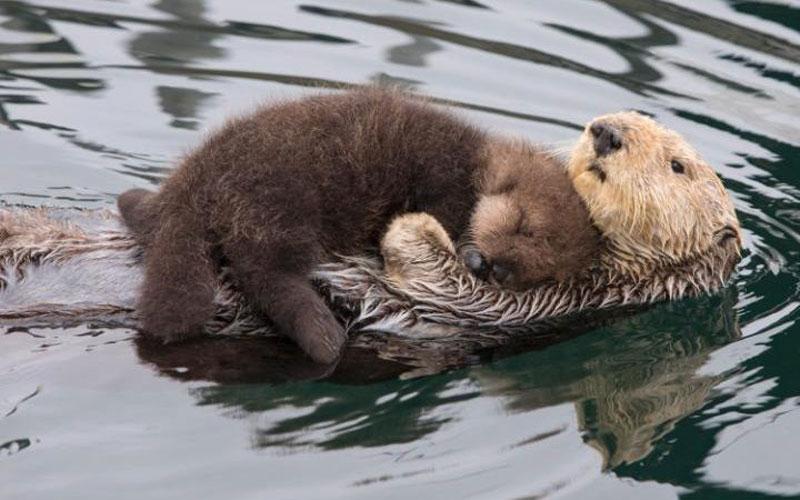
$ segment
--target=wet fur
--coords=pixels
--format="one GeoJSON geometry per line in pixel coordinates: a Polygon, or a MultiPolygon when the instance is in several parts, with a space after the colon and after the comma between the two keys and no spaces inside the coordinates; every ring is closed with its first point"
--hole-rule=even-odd
{"type": "Polygon", "coordinates": [[[598,117],[588,123],[570,155],[567,168],[573,186],[587,207],[594,223],[603,235],[605,251],[600,255],[603,265],[618,276],[628,275],[632,280],[641,280],[682,267],[690,267],[725,248],[735,250],[738,257],[742,242],[740,225],[732,203],[719,178],[711,168],[683,137],[646,116],[635,112],[623,112],[598,117]],[[593,144],[592,126],[600,123],[614,128],[620,133],[621,147],[610,154],[599,156],[593,144]],[[670,164],[676,160],[684,167],[676,172],[670,164]]]}
{"type": "Polygon", "coordinates": [[[473,213],[470,231],[471,239],[489,263],[502,266],[510,273],[501,285],[516,290],[524,290],[547,280],[565,281],[588,270],[593,260],[598,257],[601,237],[593,225],[586,207],[573,188],[562,164],[550,155],[525,141],[496,138],[488,143],[488,165],[481,189],[481,196],[473,213]]]}
{"type": "MultiPolygon", "coordinates": [[[[532,149],[519,149],[515,158],[525,164],[513,167],[491,161],[493,143],[481,130],[430,104],[399,92],[370,88],[342,94],[318,96],[261,108],[252,115],[232,120],[185,160],[157,194],[135,189],[120,196],[119,207],[125,222],[148,248],[146,277],[138,307],[145,331],[169,341],[199,334],[211,313],[212,289],[219,257],[231,266],[233,278],[252,307],[270,319],[317,361],[328,363],[336,359],[346,338],[344,330],[309,283],[308,275],[317,264],[333,260],[336,254],[361,253],[376,246],[388,222],[397,214],[416,211],[432,214],[454,240],[466,233],[475,204],[484,188],[499,189],[499,184],[516,184],[523,177],[537,178],[536,164],[543,159],[532,149]],[[501,166],[501,179],[488,174],[501,166]]],[[[551,248],[533,247],[528,255],[530,268],[542,279],[553,276],[561,263],[544,251],[563,252],[566,243],[551,248]]],[[[548,202],[538,204],[536,217],[544,220],[553,216],[548,202]]],[[[563,182],[552,185],[554,192],[564,188],[578,201],[563,172],[563,182]]],[[[542,189],[515,192],[513,197],[542,195],[542,189]]],[[[549,241],[553,226],[542,227],[541,242],[549,241]]],[[[548,170],[538,179],[546,184],[556,177],[548,170]]],[[[575,231],[584,230],[588,217],[583,213],[575,231]]],[[[518,209],[527,210],[526,202],[518,200],[518,209]]]]}
{"type": "Polygon", "coordinates": [[[307,280],[310,272],[317,264],[333,260],[336,254],[361,253],[376,246],[391,217],[406,212],[425,212],[433,216],[453,239],[478,235],[478,246],[486,255],[516,264],[516,274],[524,285],[551,278],[565,278],[587,266],[594,230],[563,169],[530,146],[490,138],[481,130],[426,102],[395,91],[369,88],[343,94],[318,96],[261,108],[252,115],[232,120],[185,160],[157,194],[132,189],[119,198],[119,209],[128,226],[148,248],[146,275],[139,307],[145,331],[169,341],[199,334],[210,315],[213,283],[220,257],[230,265],[235,282],[253,308],[271,319],[281,331],[295,340],[314,360],[329,363],[336,359],[346,338],[344,331],[307,280]],[[486,197],[506,199],[511,205],[505,218],[524,218],[523,225],[497,227],[492,233],[468,231],[469,226],[487,227],[480,214],[472,215],[475,204],[486,197]]]}
{"type": "MultiPolygon", "coordinates": [[[[692,260],[676,265],[664,265],[650,273],[638,275],[599,259],[588,273],[564,283],[546,282],[523,292],[514,292],[475,278],[456,256],[453,243],[439,223],[427,214],[405,214],[394,219],[381,242],[382,263],[375,258],[351,257],[318,266],[310,276],[323,295],[352,329],[389,332],[415,338],[443,338],[471,335],[462,328],[509,327],[524,325],[535,336],[542,324],[580,311],[642,304],[712,293],[724,286],[739,259],[740,244],[733,238],[724,238],[692,260]]],[[[5,326],[62,325],[88,322],[138,328],[134,296],[145,270],[136,243],[113,215],[103,211],[84,212],[34,209],[5,209],[0,205],[0,320],[5,326]]],[[[276,330],[246,304],[224,273],[216,285],[214,317],[204,326],[206,334],[267,334],[276,330]]],[[[485,332],[477,330],[472,333],[481,337],[485,332]]],[[[603,256],[613,251],[604,248],[603,256]]]]}

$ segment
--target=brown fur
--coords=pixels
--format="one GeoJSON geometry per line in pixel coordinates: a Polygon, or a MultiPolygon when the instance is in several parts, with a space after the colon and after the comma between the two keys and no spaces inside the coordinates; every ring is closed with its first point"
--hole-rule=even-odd
{"type": "MultiPolygon", "coordinates": [[[[529,259],[514,269],[520,283],[567,275],[584,264],[579,258],[571,269],[558,269],[564,259],[543,252],[562,253],[569,245],[570,234],[588,226],[585,214],[578,214],[579,223],[567,223],[568,233],[547,220],[557,214],[548,209],[553,199],[567,199],[568,195],[545,194],[570,189],[564,173],[562,182],[549,161],[528,146],[520,146],[501,161],[491,161],[495,147],[482,131],[423,101],[397,92],[370,88],[342,94],[320,96],[260,108],[254,114],[230,121],[184,161],[155,196],[138,189],[120,196],[120,210],[128,226],[148,245],[146,277],[138,307],[145,331],[169,341],[199,333],[210,316],[217,255],[229,262],[234,279],[251,306],[272,320],[279,330],[293,338],[315,361],[335,361],[345,340],[344,331],[307,279],[314,265],[333,259],[335,254],[358,253],[375,246],[391,217],[411,210],[432,214],[454,240],[466,233],[475,204],[484,189],[512,199],[514,211],[538,210],[524,223],[491,234],[480,233],[479,249],[487,255],[507,259],[529,259]],[[524,196],[542,196],[545,201],[521,200],[524,196]],[[546,166],[539,175],[537,164],[546,166]],[[518,181],[527,187],[513,188],[518,181]],[[538,177],[541,186],[530,182],[538,177]]],[[[572,217],[575,210],[557,217],[572,217]]]]}
{"type": "Polygon", "coordinates": [[[482,195],[472,216],[471,232],[472,240],[493,267],[502,266],[507,276],[501,281],[504,287],[521,291],[548,279],[564,281],[587,270],[598,253],[600,236],[592,224],[585,206],[574,190],[563,166],[553,158],[523,141],[495,139],[489,145],[488,156],[489,165],[481,189],[482,195]]]}
{"type": "Polygon", "coordinates": [[[156,226],[157,221],[155,220],[156,208],[154,204],[156,193],[143,189],[131,189],[121,194],[116,201],[121,214],[124,214],[124,222],[140,242],[146,245],[153,234],[156,226]]]}
{"type": "Polygon", "coordinates": [[[589,211],[593,222],[602,234],[601,245],[588,270],[562,283],[543,283],[522,293],[511,293],[502,288],[483,285],[465,275],[461,264],[452,259],[451,243],[426,214],[414,214],[398,219],[383,241],[383,253],[393,261],[386,267],[387,277],[424,317],[442,323],[446,311],[479,324],[495,323],[505,325],[562,315],[587,308],[649,303],[711,293],[723,287],[740,259],[742,247],[741,229],[731,200],[714,171],[680,135],[637,113],[625,112],[599,117],[589,122],[570,155],[567,169],[573,186],[589,211]]]}

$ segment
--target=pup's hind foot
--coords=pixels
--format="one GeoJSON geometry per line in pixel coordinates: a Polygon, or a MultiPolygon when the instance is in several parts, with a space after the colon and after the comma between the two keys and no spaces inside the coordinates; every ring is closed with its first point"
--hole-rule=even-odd
{"type": "Polygon", "coordinates": [[[157,289],[151,288],[151,294],[144,294],[138,305],[138,311],[142,325],[141,330],[147,336],[168,343],[176,342],[203,334],[206,321],[210,319],[211,311],[210,305],[213,300],[214,291],[210,284],[204,284],[192,290],[185,290],[163,285],[157,289]]]}
{"type": "Polygon", "coordinates": [[[339,323],[325,303],[321,303],[299,311],[293,323],[292,330],[289,334],[306,354],[317,363],[326,364],[332,364],[338,360],[342,352],[347,339],[345,329],[339,323]]]}
{"type": "Polygon", "coordinates": [[[279,332],[290,338],[314,361],[323,364],[331,364],[338,361],[347,339],[345,330],[305,275],[297,273],[270,273],[269,268],[273,267],[270,262],[253,262],[254,252],[238,254],[233,267],[236,280],[247,302],[255,309],[272,320],[279,332]]]}

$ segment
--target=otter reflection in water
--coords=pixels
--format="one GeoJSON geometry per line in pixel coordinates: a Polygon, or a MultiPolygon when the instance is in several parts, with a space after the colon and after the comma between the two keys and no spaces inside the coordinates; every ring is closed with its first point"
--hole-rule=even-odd
{"type": "Polygon", "coordinates": [[[651,452],[655,442],[671,431],[676,422],[701,408],[712,390],[725,376],[698,373],[713,351],[741,337],[735,310],[736,292],[729,288],[720,295],[655,306],[637,314],[594,315],[542,329],[535,335],[522,331],[464,331],[457,339],[421,340],[362,333],[348,348],[339,366],[332,373],[308,360],[290,342],[251,338],[221,339],[206,338],[179,345],[164,346],[142,337],[136,339],[137,352],[142,360],[163,375],[183,381],[196,380],[222,383],[191,389],[198,402],[256,414],[287,406],[304,409],[302,416],[271,425],[269,418],[256,419],[253,443],[265,447],[317,446],[327,450],[358,444],[380,445],[419,439],[439,429],[448,419],[420,422],[420,416],[435,414],[435,408],[452,400],[447,396],[456,381],[469,380],[484,397],[496,397],[506,412],[517,413],[573,402],[583,440],[602,454],[606,469],[640,460],[651,452]],[[315,438],[304,432],[309,422],[334,419],[364,419],[357,428],[315,438]],[[411,403],[392,405],[390,411],[375,402],[391,392],[417,394],[411,403]],[[313,390],[297,390],[298,385],[282,383],[318,379],[327,383],[313,385],[313,390]],[[600,330],[584,335],[589,329],[601,326],[600,330]],[[473,364],[469,371],[453,371],[473,364]],[[358,390],[345,389],[358,384],[358,390]]]}

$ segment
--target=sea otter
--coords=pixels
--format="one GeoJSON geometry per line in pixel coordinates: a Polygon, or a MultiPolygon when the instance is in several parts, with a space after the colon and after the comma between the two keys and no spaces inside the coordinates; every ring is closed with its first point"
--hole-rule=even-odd
{"type": "Polygon", "coordinates": [[[589,308],[603,308],[627,304],[642,304],[710,293],[724,286],[741,256],[742,239],[740,226],[731,201],[720,180],[711,168],[681,136],[638,112],[624,112],[596,118],[589,123],[569,156],[567,170],[573,186],[587,207],[593,222],[602,234],[602,241],[596,257],[587,269],[560,283],[545,283],[518,294],[472,278],[455,256],[453,243],[435,219],[426,214],[410,214],[395,220],[383,240],[382,247],[388,279],[416,310],[415,317],[464,325],[511,325],[562,315],[589,308]]]}
{"type": "MultiPolygon", "coordinates": [[[[587,271],[563,283],[545,282],[518,293],[477,278],[457,256],[454,243],[436,219],[423,213],[401,215],[392,221],[380,244],[383,260],[360,256],[320,265],[311,274],[329,304],[334,304],[352,329],[390,331],[407,336],[447,336],[476,328],[526,325],[583,311],[644,304],[712,293],[724,286],[739,259],[742,245],[740,226],[729,197],[715,173],[680,136],[637,113],[620,113],[590,121],[568,160],[568,171],[604,237],[597,256],[587,271]],[[441,329],[440,325],[453,325],[455,329],[441,329]],[[620,145],[607,152],[606,145],[620,145]]],[[[0,319],[5,326],[54,325],[75,321],[138,327],[134,295],[144,273],[137,244],[112,213],[101,211],[65,211],[3,207],[0,203],[0,319]]],[[[260,315],[252,313],[228,280],[215,280],[215,315],[205,326],[206,333],[261,334],[273,331],[260,315]]]]}
{"type": "Polygon", "coordinates": [[[342,254],[360,254],[376,246],[389,221],[399,214],[422,211],[434,217],[452,239],[470,240],[465,256],[473,271],[518,290],[546,280],[565,280],[586,269],[595,257],[600,237],[560,163],[526,142],[498,139],[425,101],[397,91],[372,87],[338,94],[323,95],[262,107],[252,114],[231,121],[185,159],[156,194],[136,189],[119,196],[119,207],[124,220],[146,246],[146,273],[138,308],[144,332],[168,341],[199,334],[213,313],[214,282],[221,264],[230,269],[234,282],[252,308],[269,319],[316,361],[329,364],[337,358],[346,339],[344,330],[308,279],[313,268],[342,254]]]}

